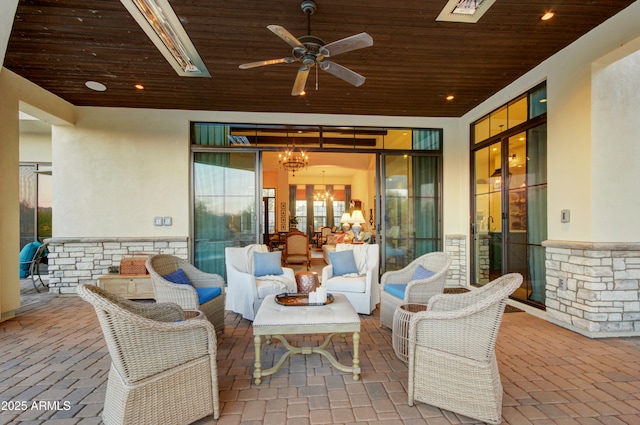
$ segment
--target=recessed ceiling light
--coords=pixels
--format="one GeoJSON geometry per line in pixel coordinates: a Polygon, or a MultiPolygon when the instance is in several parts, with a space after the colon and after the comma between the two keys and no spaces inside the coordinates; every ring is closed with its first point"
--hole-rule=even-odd
{"type": "Polygon", "coordinates": [[[545,21],[549,20],[555,16],[554,12],[549,12],[551,11],[547,12],[541,17],[541,20],[545,21]]]}
{"type": "Polygon", "coordinates": [[[446,95],[446,100],[450,101],[454,99],[454,95],[448,95],[447,97],[446,95]]]}
{"type": "Polygon", "coordinates": [[[135,84],[134,87],[139,90],[144,90],[144,86],[141,84],[135,84]]]}
{"type": "Polygon", "coordinates": [[[86,83],[85,81],[86,88],[87,87],[92,90],[102,92],[106,90],[107,88],[104,84],[94,81],[87,81],[86,83]]]}

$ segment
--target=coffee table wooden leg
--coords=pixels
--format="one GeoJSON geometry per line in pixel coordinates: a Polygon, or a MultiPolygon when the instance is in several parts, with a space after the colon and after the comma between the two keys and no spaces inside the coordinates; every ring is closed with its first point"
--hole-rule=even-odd
{"type": "Polygon", "coordinates": [[[354,349],[353,358],[353,380],[359,380],[359,374],[360,370],[359,363],[360,365],[359,354],[359,346],[360,336],[359,332],[354,332],[353,337],[353,351],[354,349]]]}
{"type": "Polygon", "coordinates": [[[254,370],[253,375],[255,384],[258,385],[261,383],[261,375],[262,377],[261,370],[261,336],[254,336],[255,361],[254,366],[254,370]]]}

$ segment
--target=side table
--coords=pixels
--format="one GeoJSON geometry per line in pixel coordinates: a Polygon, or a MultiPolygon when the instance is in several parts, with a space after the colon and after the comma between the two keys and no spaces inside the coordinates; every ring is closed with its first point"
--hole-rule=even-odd
{"type": "Polygon", "coordinates": [[[110,274],[97,277],[97,286],[117,295],[129,299],[154,299],[155,295],[150,275],[130,275],[110,274]]]}
{"type": "Polygon", "coordinates": [[[314,291],[319,285],[319,281],[317,272],[299,272],[295,274],[296,285],[297,285],[297,293],[309,293],[314,291]]]}
{"type": "Polygon", "coordinates": [[[408,350],[409,328],[411,317],[416,313],[427,310],[427,306],[423,304],[417,304],[412,303],[399,305],[394,312],[392,338],[393,348],[396,355],[399,359],[405,363],[408,363],[408,350]]]}

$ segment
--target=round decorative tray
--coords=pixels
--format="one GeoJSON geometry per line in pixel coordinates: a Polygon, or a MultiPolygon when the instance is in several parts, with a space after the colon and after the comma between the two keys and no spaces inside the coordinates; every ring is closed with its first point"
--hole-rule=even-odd
{"type": "Polygon", "coordinates": [[[334,299],[332,294],[327,294],[327,299],[326,303],[309,303],[309,299],[308,294],[288,293],[285,293],[276,295],[275,300],[278,304],[285,306],[321,306],[326,305],[332,303],[334,299]]]}

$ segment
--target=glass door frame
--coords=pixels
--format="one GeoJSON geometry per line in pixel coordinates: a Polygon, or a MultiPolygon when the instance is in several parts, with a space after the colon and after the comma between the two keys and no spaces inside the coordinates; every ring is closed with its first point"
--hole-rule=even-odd
{"type": "MultiPolygon", "coordinates": [[[[482,286],[483,282],[478,282],[478,248],[476,244],[476,238],[481,224],[477,222],[476,199],[477,184],[476,179],[476,153],[497,143],[500,143],[500,152],[501,158],[500,163],[501,170],[508,170],[509,142],[511,138],[521,133],[528,134],[528,131],[546,124],[546,114],[536,117],[472,146],[470,157],[470,230],[471,250],[470,256],[471,266],[471,284],[475,286],[482,286]]],[[[509,227],[510,223],[509,201],[510,197],[509,176],[502,176],[503,183],[500,190],[501,196],[501,215],[500,219],[501,227],[501,274],[509,273],[509,254],[507,249],[510,245],[509,227]]],[[[543,305],[518,297],[517,300],[544,309],[543,305]]],[[[528,280],[525,275],[524,290],[530,291],[528,280]]]]}

